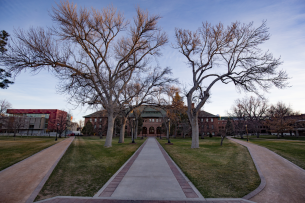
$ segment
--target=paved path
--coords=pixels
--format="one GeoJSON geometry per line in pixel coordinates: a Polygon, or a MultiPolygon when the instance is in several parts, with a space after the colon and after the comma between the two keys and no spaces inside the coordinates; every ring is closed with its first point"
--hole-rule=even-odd
{"type": "Polygon", "coordinates": [[[14,165],[7,169],[0,172],[0,203],[17,203],[26,202],[49,171],[64,153],[66,149],[70,144],[74,138],[69,138],[44,150],[14,165]]]}
{"type": "Polygon", "coordinates": [[[204,199],[190,181],[186,179],[169,157],[161,146],[156,140],[155,138],[148,138],[147,140],[129,161],[129,162],[124,165],[118,174],[113,177],[94,197],[109,197],[117,199],[130,199],[134,200],[139,199],[143,200],[147,199],[152,200],[164,200],[177,199],[181,200],[190,198],[194,198],[197,200],[204,199]]]}
{"type": "Polygon", "coordinates": [[[264,189],[259,193],[249,200],[260,203],[275,203],[273,202],[282,203],[294,203],[292,202],[298,203],[305,202],[305,170],[302,169],[285,159],[271,151],[263,147],[250,143],[236,139],[228,138],[231,140],[247,147],[258,165],[266,181],[266,185],[264,189]]]}

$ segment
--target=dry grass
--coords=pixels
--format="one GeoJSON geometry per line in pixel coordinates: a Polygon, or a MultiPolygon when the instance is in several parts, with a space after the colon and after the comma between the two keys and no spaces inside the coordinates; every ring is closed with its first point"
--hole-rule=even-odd
{"type": "Polygon", "coordinates": [[[118,139],[114,139],[112,145],[114,146],[110,148],[104,148],[105,139],[100,139],[97,137],[76,137],[74,141],[70,146],[65,154],[56,167],[48,180],[40,192],[35,201],[57,196],[93,196],[112,176],[128,159],[145,140],[136,140],[137,144],[130,145],[131,140],[127,138],[123,144],[118,144],[118,139]]]}
{"type": "Polygon", "coordinates": [[[47,137],[16,137],[14,141],[14,137],[7,137],[1,136],[0,139],[0,171],[20,161],[25,159],[38,152],[48,147],[61,141],[64,138],[62,138],[57,141],[53,141],[56,139],[52,137],[51,138],[47,137]]]}
{"type": "Polygon", "coordinates": [[[236,143],[234,143],[226,139],[224,142],[223,146],[220,146],[220,138],[207,138],[200,141],[200,149],[191,149],[191,139],[172,139],[173,145],[165,145],[166,140],[159,140],[162,145],[172,158],[202,194],[206,198],[242,197],[257,188],[261,182],[248,150],[244,147],[236,143]]]}

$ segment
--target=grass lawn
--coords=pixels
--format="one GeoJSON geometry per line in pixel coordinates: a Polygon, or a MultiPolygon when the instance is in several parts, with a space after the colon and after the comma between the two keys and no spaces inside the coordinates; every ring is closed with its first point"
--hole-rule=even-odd
{"type": "MultiPolygon", "coordinates": [[[[282,140],[280,139],[289,140],[301,140],[305,141],[305,136],[298,136],[300,137],[292,136],[287,136],[287,135],[283,137],[281,137],[278,139],[276,135],[260,135],[259,138],[256,137],[256,135],[249,136],[249,139],[261,139],[261,138],[264,139],[275,139],[282,140]]],[[[244,139],[247,139],[247,137],[248,136],[244,135],[244,139]]]]}
{"type": "Polygon", "coordinates": [[[57,143],[63,139],[65,138],[62,138],[57,141],[53,141],[56,139],[53,137],[38,137],[34,136],[24,137],[15,137],[14,141],[14,137],[2,136],[0,136],[0,171],[26,158],[52,145],[57,143]]]}
{"type": "Polygon", "coordinates": [[[164,145],[168,140],[158,140],[176,163],[197,188],[205,198],[219,198],[232,197],[239,198],[249,193],[258,187],[260,183],[260,179],[248,150],[244,147],[227,139],[224,140],[223,146],[220,146],[220,138],[215,137],[213,138],[200,139],[200,149],[191,149],[191,139],[187,138],[171,139],[174,145],[164,145]]]}
{"type": "Polygon", "coordinates": [[[58,164],[42,189],[36,198],[36,201],[56,196],[94,196],[98,191],[131,156],[145,140],[138,139],[135,144],[129,144],[132,140],[129,138],[125,138],[125,143],[121,144],[118,144],[118,138],[113,138],[112,148],[106,148],[103,146],[105,142],[105,138],[101,139],[98,137],[76,137],[58,164]]]}
{"type": "Polygon", "coordinates": [[[249,141],[255,144],[257,144],[267,148],[271,150],[285,158],[304,169],[305,169],[305,141],[295,140],[291,140],[271,139],[255,138],[251,138],[249,141]]]}

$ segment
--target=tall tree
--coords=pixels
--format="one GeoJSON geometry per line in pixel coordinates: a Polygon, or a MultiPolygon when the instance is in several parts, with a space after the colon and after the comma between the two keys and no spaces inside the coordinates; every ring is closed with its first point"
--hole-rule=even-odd
{"type": "MultiPolygon", "coordinates": [[[[11,84],[15,83],[6,78],[10,78],[11,76],[11,74],[10,73],[5,71],[4,69],[0,68],[0,88],[4,89],[8,88],[9,83],[10,84],[11,84]]],[[[1,56],[8,50],[4,47],[8,44],[7,43],[9,35],[5,30],[1,30],[3,31],[0,31],[0,59],[1,61],[1,56]]]]}
{"type": "Polygon", "coordinates": [[[288,77],[285,71],[278,70],[278,66],[282,63],[279,59],[274,58],[271,53],[262,51],[258,46],[269,40],[270,35],[264,21],[258,28],[254,28],[253,23],[243,24],[236,22],[226,27],[221,23],[214,26],[206,22],[197,31],[193,32],[189,30],[180,29],[176,28],[175,32],[176,40],[176,45],[174,48],[178,49],[180,53],[184,55],[192,71],[192,83],[190,87],[186,92],[188,110],[187,112],[192,128],[192,148],[199,148],[198,123],[198,113],[210,97],[212,88],[217,82],[221,82],[225,84],[232,83],[240,90],[248,92],[253,92],[259,95],[259,88],[267,90],[273,85],[279,88],[283,88],[287,85],[286,81],[288,77]],[[192,103],[195,103],[194,108],[192,108],[192,103]]]}
{"type": "Polygon", "coordinates": [[[7,109],[13,108],[12,107],[11,103],[7,101],[4,99],[5,100],[0,100],[0,117],[5,116],[7,111],[7,109]]]}
{"type": "Polygon", "coordinates": [[[57,8],[53,8],[51,16],[53,20],[57,25],[50,29],[36,28],[32,28],[27,32],[20,30],[16,31],[16,38],[8,49],[3,58],[4,63],[10,70],[16,74],[23,70],[29,69],[33,71],[38,71],[45,69],[53,71],[62,81],[61,90],[70,94],[77,103],[95,105],[102,106],[108,112],[108,130],[104,147],[112,147],[112,140],[114,121],[120,111],[119,105],[126,101],[120,101],[122,91],[135,74],[145,75],[151,70],[149,65],[151,60],[160,55],[160,48],[168,42],[167,36],[157,25],[158,21],[161,17],[158,15],[151,15],[139,8],[136,9],[136,15],[131,22],[125,20],[123,14],[117,11],[112,7],[104,8],[101,12],[93,8],[89,10],[85,8],[78,10],[75,4],[67,2],[62,2],[57,8]]]}
{"type": "Polygon", "coordinates": [[[293,119],[287,119],[284,117],[291,115],[293,112],[290,106],[282,102],[278,102],[277,104],[273,105],[271,105],[268,111],[268,115],[269,119],[267,120],[267,124],[269,125],[272,132],[276,132],[277,133],[277,137],[280,138],[279,136],[281,133],[281,137],[283,137],[283,133],[287,131],[293,130],[295,126],[295,120],[293,119]]]}
{"type": "Polygon", "coordinates": [[[266,100],[262,98],[258,97],[256,98],[252,96],[250,98],[246,97],[242,99],[237,99],[235,102],[235,107],[232,108],[235,109],[239,109],[245,118],[246,118],[248,127],[251,131],[256,133],[257,137],[258,138],[259,138],[260,132],[260,128],[263,124],[268,111],[269,106],[266,100]]]}

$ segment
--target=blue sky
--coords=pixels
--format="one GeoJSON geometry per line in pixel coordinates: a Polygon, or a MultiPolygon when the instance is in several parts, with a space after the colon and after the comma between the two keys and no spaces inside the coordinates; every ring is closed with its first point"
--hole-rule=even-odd
{"type": "MultiPolygon", "coordinates": [[[[267,25],[270,29],[271,39],[260,48],[268,50],[276,57],[280,57],[285,62],[280,68],[286,70],[291,78],[289,82],[291,87],[281,90],[272,87],[269,93],[264,94],[271,104],[282,101],[290,105],[295,110],[305,113],[305,0],[287,0],[283,1],[277,0],[259,0],[255,1],[243,0],[158,0],[118,0],[114,1],[102,0],[87,0],[85,1],[72,1],[79,6],[90,8],[100,9],[111,4],[119,10],[124,13],[126,19],[132,19],[135,13],[135,7],[139,6],[152,14],[158,14],[163,17],[159,24],[168,35],[169,43],[163,50],[163,56],[158,59],[159,64],[163,67],[167,66],[173,69],[173,76],[178,78],[182,85],[187,86],[191,81],[191,71],[187,66],[183,57],[177,50],[171,48],[171,44],[175,44],[174,33],[175,27],[187,29],[194,31],[205,21],[215,24],[221,22],[228,26],[231,22],[240,21],[245,24],[253,21],[256,26],[260,25],[263,20],[267,20],[267,25]]],[[[0,99],[5,99],[12,103],[13,108],[28,108],[71,109],[76,121],[95,110],[86,109],[87,107],[77,108],[69,103],[66,96],[56,92],[56,86],[58,79],[45,71],[35,75],[25,72],[16,77],[15,84],[4,90],[0,90],[0,99]]],[[[13,30],[17,28],[27,29],[31,27],[41,26],[45,27],[53,25],[49,13],[52,7],[61,1],[37,0],[0,0],[0,30],[5,30],[13,36],[13,30]]],[[[212,96],[209,103],[204,106],[204,110],[214,114],[225,115],[236,99],[244,97],[246,93],[238,93],[233,84],[226,85],[219,83],[212,90],[212,96]]]]}

